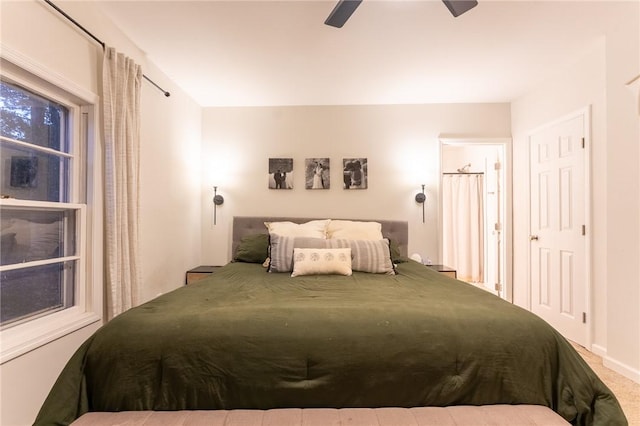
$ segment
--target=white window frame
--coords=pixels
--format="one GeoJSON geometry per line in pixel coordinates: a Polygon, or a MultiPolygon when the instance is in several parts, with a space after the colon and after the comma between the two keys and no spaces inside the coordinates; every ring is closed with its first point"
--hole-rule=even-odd
{"type": "Polygon", "coordinates": [[[72,162],[71,177],[71,198],[68,203],[56,203],[10,199],[0,200],[0,205],[33,208],[75,210],[78,244],[77,253],[80,259],[69,259],[77,262],[76,271],[78,278],[76,282],[73,306],[53,313],[32,319],[0,331],[0,365],[70,333],[103,320],[102,201],[101,154],[97,144],[97,129],[95,124],[99,99],[97,95],[78,86],[67,78],[11,49],[0,43],[0,66],[2,77],[69,108],[71,148],[75,157],[85,159],[72,162]],[[86,173],[86,188],[81,178],[86,173]]]}

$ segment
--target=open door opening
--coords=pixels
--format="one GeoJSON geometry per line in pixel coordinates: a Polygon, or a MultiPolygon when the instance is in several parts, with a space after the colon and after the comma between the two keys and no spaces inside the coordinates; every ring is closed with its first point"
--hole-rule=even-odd
{"type": "Polygon", "coordinates": [[[458,278],[477,286],[507,300],[512,300],[510,257],[510,214],[511,210],[509,193],[510,187],[509,140],[457,139],[441,138],[441,160],[440,227],[441,231],[440,258],[444,264],[456,270],[458,278]]]}

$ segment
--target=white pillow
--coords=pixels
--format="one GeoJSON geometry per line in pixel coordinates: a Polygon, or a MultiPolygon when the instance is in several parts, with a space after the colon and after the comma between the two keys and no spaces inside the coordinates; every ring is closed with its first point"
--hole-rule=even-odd
{"type": "Polygon", "coordinates": [[[297,224],[289,221],[279,222],[264,222],[265,225],[270,233],[286,236],[294,237],[327,238],[327,227],[330,222],[330,218],[325,220],[314,220],[301,224],[297,224]]]}
{"type": "Polygon", "coordinates": [[[383,239],[381,228],[381,224],[377,222],[367,222],[338,220],[331,220],[327,229],[327,238],[332,239],[372,240],[379,240],[383,239]]]}
{"type": "Polygon", "coordinates": [[[328,249],[310,248],[294,248],[294,263],[292,277],[307,275],[318,275],[333,274],[349,276],[352,275],[351,262],[351,248],[328,249]]]}

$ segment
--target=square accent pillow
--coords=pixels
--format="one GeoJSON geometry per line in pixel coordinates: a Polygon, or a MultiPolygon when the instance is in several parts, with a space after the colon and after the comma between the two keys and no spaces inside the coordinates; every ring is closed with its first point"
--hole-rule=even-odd
{"type": "Polygon", "coordinates": [[[322,275],[333,274],[349,276],[352,275],[351,262],[351,248],[326,249],[308,248],[294,248],[294,261],[292,277],[307,275],[322,275]]]}
{"type": "Polygon", "coordinates": [[[396,264],[403,263],[407,262],[408,260],[406,257],[401,255],[401,253],[399,245],[396,241],[390,239],[389,242],[390,251],[392,262],[396,264]]]}
{"type": "Polygon", "coordinates": [[[293,269],[293,255],[295,247],[306,248],[327,248],[327,240],[323,238],[292,237],[276,234],[269,234],[269,254],[270,262],[268,272],[291,272],[293,269]]]}
{"type": "Polygon", "coordinates": [[[286,236],[294,237],[327,238],[327,227],[330,222],[330,218],[325,220],[313,220],[305,223],[299,224],[288,221],[280,222],[264,222],[270,234],[276,234],[286,236]]]}
{"type": "Polygon", "coordinates": [[[394,265],[391,259],[389,239],[370,240],[328,239],[327,242],[329,247],[348,247],[351,249],[352,263],[352,270],[355,271],[384,274],[395,275],[394,265]]]}
{"type": "Polygon", "coordinates": [[[383,239],[382,230],[381,232],[382,226],[379,222],[366,222],[342,220],[331,220],[327,229],[327,238],[332,239],[374,240],[379,240],[383,239]]]}
{"type": "Polygon", "coordinates": [[[269,244],[269,238],[268,234],[253,234],[245,236],[241,239],[236,250],[233,261],[236,262],[259,263],[263,263],[268,256],[269,244]]]}

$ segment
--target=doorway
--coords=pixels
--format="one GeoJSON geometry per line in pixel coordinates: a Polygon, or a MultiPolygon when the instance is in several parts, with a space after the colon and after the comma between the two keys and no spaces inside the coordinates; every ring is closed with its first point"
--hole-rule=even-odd
{"type": "Polygon", "coordinates": [[[459,278],[509,301],[512,301],[511,274],[511,226],[510,184],[511,170],[509,162],[510,156],[510,139],[462,139],[440,138],[441,146],[440,215],[440,258],[443,264],[455,269],[459,278]]]}

